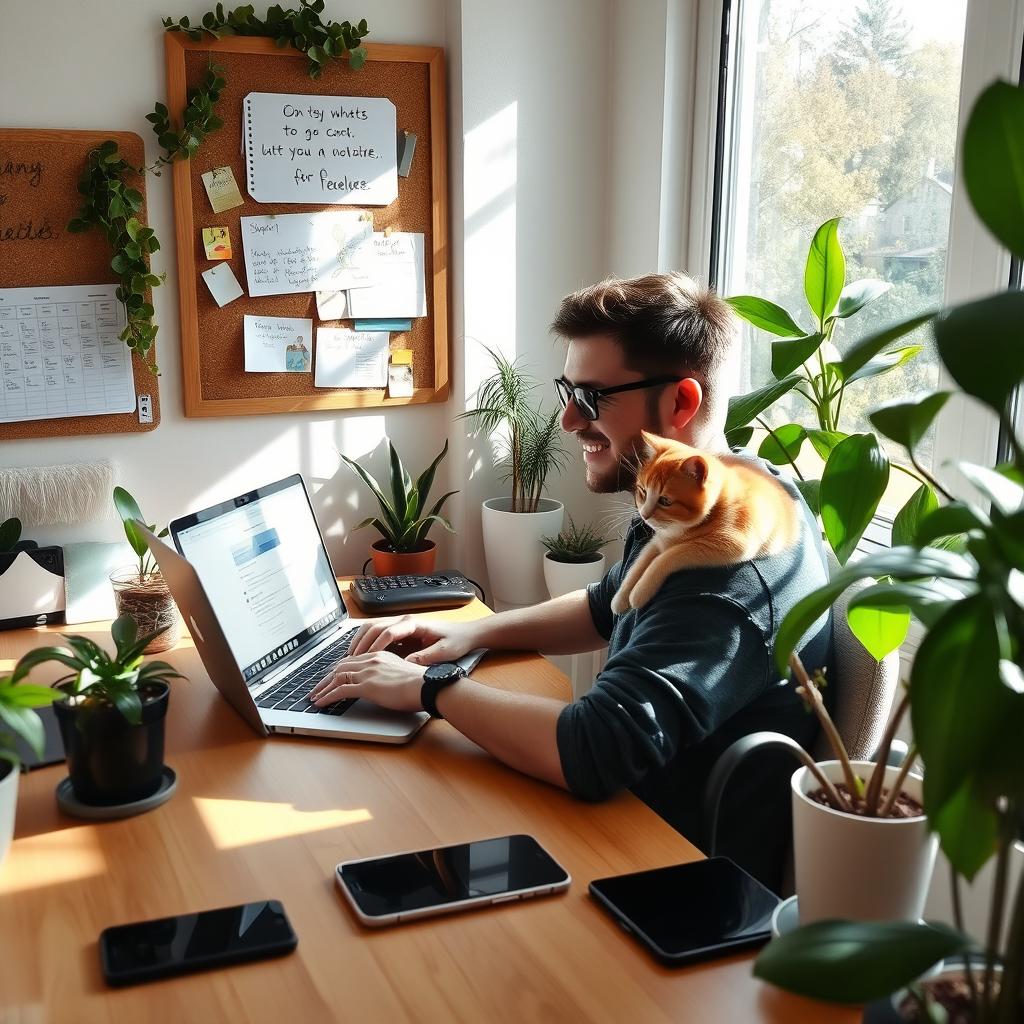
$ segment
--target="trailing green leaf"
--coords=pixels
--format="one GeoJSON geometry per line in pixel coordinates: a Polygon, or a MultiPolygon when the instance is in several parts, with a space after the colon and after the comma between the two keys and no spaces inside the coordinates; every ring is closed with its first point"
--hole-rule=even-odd
{"type": "Polygon", "coordinates": [[[917,401],[899,401],[887,403],[869,414],[869,419],[873,426],[884,436],[908,449],[912,453],[928,431],[934,420],[949,398],[949,392],[935,392],[917,401]]]}
{"type": "Polygon", "coordinates": [[[801,378],[795,374],[744,395],[734,397],[729,400],[725,430],[727,434],[736,428],[749,424],[753,419],[801,382],[801,378]]]}
{"type": "Polygon", "coordinates": [[[771,301],[753,296],[736,296],[725,300],[741,318],[759,328],[781,337],[800,337],[805,333],[786,310],[771,301]]]}

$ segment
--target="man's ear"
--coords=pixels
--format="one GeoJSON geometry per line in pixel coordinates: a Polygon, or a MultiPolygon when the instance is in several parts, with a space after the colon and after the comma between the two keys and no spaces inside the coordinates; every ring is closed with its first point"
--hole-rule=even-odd
{"type": "Polygon", "coordinates": [[[681,465],[682,472],[694,478],[699,486],[703,487],[707,479],[708,473],[708,464],[706,459],[700,455],[693,455],[685,460],[681,465]]]}
{"type": "Polygon", "coordinates": [[[697,413],[703,401],[703,392],[701,384],[695,378],[687,377],[678,383],[674,398],[674,405],[670,420],[672,427],[680,430],[689,423],[697,413]]]}

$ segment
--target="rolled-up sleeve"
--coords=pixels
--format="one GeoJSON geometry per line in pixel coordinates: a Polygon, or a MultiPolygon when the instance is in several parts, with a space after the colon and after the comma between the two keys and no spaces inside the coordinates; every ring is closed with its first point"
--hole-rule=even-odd
{"type": "MultiPolygon", "coordinates": [[[[626,613],[635,617],[628,645],[609,659],[589,692],[563,709],[557,723],[557,742],[563,772],[570,791],[581,798],[598,801],[640,781],[648,772],[665,766],[681,748],[698,743],[762,692],[769,678],[770,656],[765,637],[744,608],[734,602],[709,594],[678,596],[662,593],[644,610],[626,613]]],[[[609,577],[590,588],[591,610],[604,608],[602,590],[609,577]]],[[[611,634],[611,613],[609,608],[607,634],[611,634]]],[[[595,613],[595,624],[600,632],[602,623],[595,613]]]]}

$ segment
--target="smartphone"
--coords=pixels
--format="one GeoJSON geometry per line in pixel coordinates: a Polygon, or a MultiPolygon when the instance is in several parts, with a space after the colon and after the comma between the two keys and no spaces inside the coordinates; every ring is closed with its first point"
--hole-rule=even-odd
{"type": "Polygon", "coordinates": [[[520,834],[455,845],[344,862],[336,866],[336,882],[361,923],[371,926],[382,926],[467,908],[510,902],[563,891],[570,885],[570,876],[531,836],[520,834]]]}
{"type": "Polygon", "coordinates": [[[287,954],[296,948],[297,938],[279,901],[269,900],[107,928],[101,933],[99,942],[102,970],[108,985],[122,986],[190,972],[287,954]]]}
{"type": "Polygon", "coordinates": [[[626,875],[595,880],[589,886],[590,893],[623,927],[651,951],[658,960],[669,965],[679,965],[726,955],[764,944],[770,937],[771,917],[780,900],[776,895],[726,857],[717,857],[704,860],[626,875]]]}

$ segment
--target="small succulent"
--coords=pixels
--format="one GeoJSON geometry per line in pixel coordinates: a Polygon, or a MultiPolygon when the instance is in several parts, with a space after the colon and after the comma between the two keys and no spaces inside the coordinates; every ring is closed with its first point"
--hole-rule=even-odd
{"type": "Polygon", "coordinates": [[[610,542],[611,538],[603,537],[590,523],[578,527],[569,515],[568,524],[564,526],[557,536],[542,537],[541,541],[555,561],[570,563],[582,563],[596,561],[601,548],[610,542]]]}

